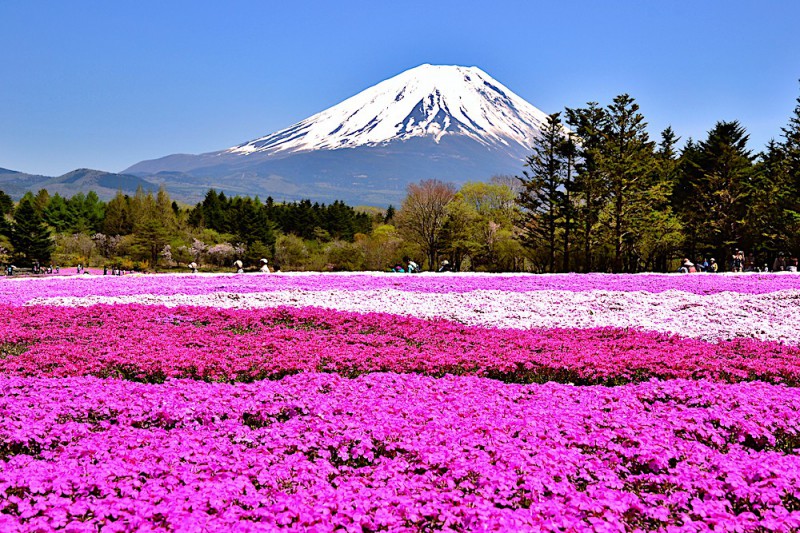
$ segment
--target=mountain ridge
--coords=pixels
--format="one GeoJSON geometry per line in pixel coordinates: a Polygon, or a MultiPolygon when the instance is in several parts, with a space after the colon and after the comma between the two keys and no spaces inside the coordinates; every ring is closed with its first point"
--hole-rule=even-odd
{"type": "Polygon", "coordinates": [[[0,168],[0,188],[17,201],[28,191],[35,192],[40,189],[45,189],[51,194],[59,194],[67,197],[79,193],[86,193],[92,190],[103,200],[110,200],[119,189],[126,194],[133,194],[140,185],[145,191],[157,191],[159,184],[134,175],[108,172],[104,171],[84,168],[76,169],[57,177],[32,174],[0,168]]]}

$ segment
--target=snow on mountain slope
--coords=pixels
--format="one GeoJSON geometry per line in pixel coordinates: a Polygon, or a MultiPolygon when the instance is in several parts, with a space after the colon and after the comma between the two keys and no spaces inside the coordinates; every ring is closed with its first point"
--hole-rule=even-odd
{"type": "Polygon", "coordinates": [[[527,151],[546,118],[545,114],[515,94],[477,67],[444,66],[424,64],[382,82],[326,110],[285,129],[226,150],[220,154],[289,154],[299,152],[382,145],[391,141],[423,137],[431,138],[438,143],[446,135],[467,137],[488,148],[495,148],[517,155],[522,151],[527,151]]]}

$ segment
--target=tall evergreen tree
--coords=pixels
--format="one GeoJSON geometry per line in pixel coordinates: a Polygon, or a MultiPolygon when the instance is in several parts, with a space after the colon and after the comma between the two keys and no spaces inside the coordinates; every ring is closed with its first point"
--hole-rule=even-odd
{"type": "Polygon", "coordinates": [[[14,215],[14,223],[11,235],[11,244],[22,265],[31,265],[35,260],[43,263],[49,261],[53,250],[53,243],[49,229],[36,209],[32,200],[26,197],[20,201],[14,215]]]}
{"type": "Polygon", "coordinates": [[[564,198],[563,187],[564,181],[563,174],[562,149],[564,141],[564,131],[559,112],[548,116],[540,135],[534,142],[532,155],[527,157],[525,164],[527,168],[520,179],[523,189],[518,198],[518,202],[523,211],[523,226],[528,244],[533,247],[544,245],[547,252],[547,267],[549,272],[555,272],[556,268],[557,232],[559,219],[563,213],[564,198]]]}
{"type": "Polygon", "coordinates": [[[102,226],[104,234],[112,236],[117,235],[127,235],[133,232],[133,224],[130,211],[130,199],[119,190],[114,197],[109,201],[106,207],[105,214],[102,226]]]}
{"type": "Polygon", "coordinates": [[[57,193],[52,196],[48,205],[43,214],[45,220],[56,232],[60,233],[68,231],[76,226],[75,215],[68,207],[67,201],[57,193]]]}
{"type": "Polygon", "coordinates": [[[202,223],[204,227],[220,232],[225,232],[225,202],[214,189],[210,189],[206,194],[205,198],[199,207],[202,214],[202,223]]]}
{"type": "Polygon", "coordinates": [[[791,249],[796,241],[792,238],[797,229],[798,216],[792,205],[798,201],[796,191],[793,187],[790,170],[790,163],[787,157],[787,151],[772,139],[768,144],[765,152],[761,153],[750,183],[750,199],[747,204],[746,223],[745,230],[747,246],[765,259],[776,252],[791,249]]]}
{"type": "Polygon", "coordinates": [[[697,246],[712,252],[722,260],[727,259],[732,249],[744,246],[746,210],[752,196],[752,181],[754,177],[753,155],[747,147],[748,135],[738,121],[728,122],[718,122],[708,135],[707,139],[699,143],[684,154],[681,180],[687,194],[682,206],[681,217],[687,222],[687,232],[693,232],[697,238],[697,246]]]}
{"type": "Polygon", "coordinates": [[[38,213],[41,214],[46,210],[50,201],[50,196],[49,192],[45,189],[40,189],[37,193],[34,198],[35,199],[34,206],[38,213]]]}
{"type": "Polygon", "coordinates": [[[575,132],[579,140],[577,147],[576,172],[574,183],[577,225],[580,228],[583,252],[582,260],[584,272],[589,272],[595,269],[595,251],[597,247],[596,228],[599,222],[601,210],[607,196],[607,182],[599,162],[603,138],[601,134],[607,112],[595,102],[589,102],[585,108],[572,109],[566,108],[567,123],[575,132]]]}
{"type": "Polygon", "coordinates": [[[12,215],[14,210],[14,203],[12,198],[7,194],[3,191],[0,190],[0,215],[12,215]]]}
{"type": "Polygon", "coordinates": [[[645,218],[644,222],[646,230],[654,239],[650,257],[646,258],[647,264],[645,268],[660,271],[667,271],[669,258],[681,244],[682,228],[679,220],[672,205],[673,193],[677,183],[679,159],[677,144],[680,139],[669,125],[661,134],[661,139],[656,150],[653,182],[650,190],[646,191],[646,200],[651,208],[650,216],[645,218]]]}
{"type": "Polygon", "coordinates": [[[680,223],[669,204],[674,185],[677,163],[675,147],[679,139],[669,127],[661,133],[661,139],[648,172],[630,194],[630,213],[629,238],[625,241],[630,245],[624,256],[624,270],[631,273],[642,269],[667,271],[669,259],[680,246],[682,236],[680,223]]]}
{"type": "Polygon", "coordinates": [[[563,250],[563,262],[562,271],[569,272],[571,268],[572,231],[575,224],[575,208],[573,202],[573,193],[576,187],[575,181],[576,167],[576,162],[578,154],[578,149],[575,139],[575,135],[573,131],[568,131],[565,136],[560,148],[560,153],[563,163],[563,188],[564,192],[562,204],[563,250]]]}
{"type": "Polygon", "coordinates": [[[160,186],[156,196],[155,205],[155,216],[170,234],[174,234],[177,230],[177,221],[175,212],[173,208],[173,203],[164,186],[160,186]]]}
{"type": "Polygon", "coordinates": [[[612,104],[608,106],[605,123],[602,133],[603,139],[601,154],[601,165],[608,179],[611,205],[609,213],[614,253],[613,267],[615,272],[632,269],[623,256],[623,246],[632,242],[635,237],[632,227],[637,209],[636,201],[641,199],[640,193],[646,186],[646,179],[653,163],[653,144],[649,139],[644,118],[633,98],[625,93],[616,97],[612,104]]]}
{"type": "Polygon", "coordinates": [[[796,100],[796,105],[787,125],[782,128],[782,135],[783,139],[781,146],[784,152],[789,174],[792,178],[793,186],[796,190],[800,190],[800,96],[796,100]]]}
{"type": "Polygon", "coordinates": [[[779,144],[785,161],[786,184],[784,189],[785,193],[781,207],[784,216],[789,223],[789,246],[796,250],[800,249],[800,96],[796,100],[796,105],[787,125],[782,130],[783,141],[779,144]]]}

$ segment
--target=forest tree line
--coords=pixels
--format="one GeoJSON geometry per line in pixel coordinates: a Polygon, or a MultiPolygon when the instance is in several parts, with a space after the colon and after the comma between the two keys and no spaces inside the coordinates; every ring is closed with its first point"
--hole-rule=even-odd
{"type": "Polygon", "coordinates": [[[27,266],[33,263],[115,265],[124,269],[152,270],[183,267],[193,261],[208,269],[226,269],[238,258],[254,267],[262,257],[284,270],[384,270],[412,259],[433,271],[446,258],[457,271],[609,272],[673,271],[684,257],[694,261],[715,257],[724,270],[733,251],[744,250],[757,256],[759,264],[770,264],[779,252],[794,256],[800,248],[800,98],[785,127],[761,152],[753,152],[745,128],[736,121],[717,123],[702,140],[681,140],[670,127],[652,141],[637,103],[629,95],[621,95],[605,106],[594,103],[550,115],[517,177],[500,175],[487,182],[469,182],[460,187],[432,179],[410,185],[399,209],[355,208],[338,201],[327,205],[306,200],[288,203],[227,195],[210,190],[196,206],[183,206],[171,200],[167,191],[117,195],[105,203],[93,192],[66,198],[43,190],[28,193],[17,203],[0,191],[0,261],[27,266]]]}
{"type": "Polygon", "coordinates": [[[671,127],[664,130],[657,141],[649,139],[645,119],[635,101],[627,95],[619,95],[606,108],[594,103],[550,115],[521,176],[522,191],[518,201],[523,210],[522,235],[528,248],[536,251],[541,271],[603,271],[626,272],[671,270],[680,256],[699,261],[713,257],[724,267],[738,249],[754,254],[759,265],[770,264],[779,253],[796,254],[800,246],[800,100],[778,139],[770,141],[763,151],[755,154],[748,146],[748,136],[744,127],[736,121],[716,123],[703,140],[688,139],[679,150],[679,139],[671,127]]]}

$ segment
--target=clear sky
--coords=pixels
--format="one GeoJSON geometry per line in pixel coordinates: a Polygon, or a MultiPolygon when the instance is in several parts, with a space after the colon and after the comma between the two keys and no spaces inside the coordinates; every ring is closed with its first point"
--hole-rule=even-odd
{"type": "Polygon", "coordinates": [[[174,153],[199,153],[226,148],[293,124],[399,72],[423,63],[475,65],[548,114],[594,100],[606,105],[616,94],[629,93],[638,101],[655,137],[668,124],[683,138],[702,138],[717,120],[739,120],[751,134],[751,148],[759,151],[770,138],[779,136],[800,94],[800,1],[687,0],[658,2],[649,0],[521,1],[268,1],[71,1],[0,0],[0,167],[55,176],[80,167],[119,171],[139,161],[174,153]]]}

